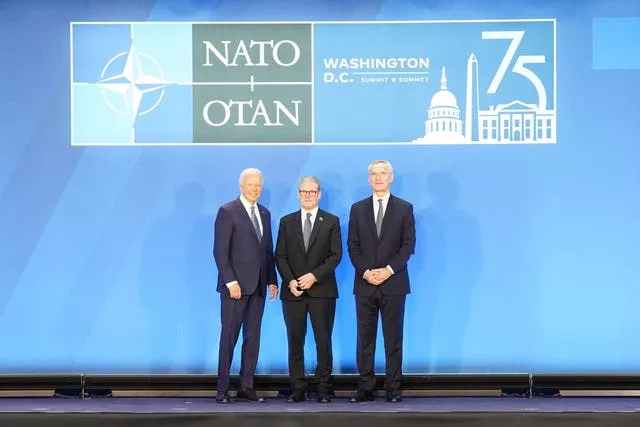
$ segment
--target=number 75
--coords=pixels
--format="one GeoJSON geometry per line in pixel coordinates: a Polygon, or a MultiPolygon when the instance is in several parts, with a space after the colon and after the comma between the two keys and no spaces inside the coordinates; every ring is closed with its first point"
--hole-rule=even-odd
{"type": "MultiPolygon", "coordinates": [[[[512,40],[497,70],[487,91],[488,94],[495,94],[503,80],[509,66],[513,60],[517,50],[524,36],[525,31],[486,31],[482,33],[482,40],[512,40]]],[[[540,78],[532,71],[525,66],[527,64],[544,64],[547,58],[543,55],[519,55],[516,60],[511,71],[528,79],[534,86],[538,94],[538,104],[540,109],[545,109],[547,104],[546,91],[540,78]]]]}

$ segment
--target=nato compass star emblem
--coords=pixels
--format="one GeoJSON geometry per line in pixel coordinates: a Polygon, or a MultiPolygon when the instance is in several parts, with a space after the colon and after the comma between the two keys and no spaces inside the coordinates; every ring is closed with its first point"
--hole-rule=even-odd
{"type": "Polygon", "coordinates": [[[159,63],[150,55],[137,51],[133,44],[128,51],[119,53],[109,60],[103,69],[97,85],[101,90],[101,95],[111,110],[119,114],[129,117],[133,124],[138,117],[149,113],[159,105],[164,96],[164,89],[169,83],[164,79],[165,75],[159,63]],[[121,66],[124,58],[124,67],[121,66]]]}

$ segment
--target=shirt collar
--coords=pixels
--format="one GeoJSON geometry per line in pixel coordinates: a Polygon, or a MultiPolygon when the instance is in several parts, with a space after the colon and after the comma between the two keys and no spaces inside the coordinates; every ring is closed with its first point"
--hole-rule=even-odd
{"type": "Polygon", "coordinates": [[[372,198],[374,202],[374,204],[375,204],[379,203],[377,201],[378,199],[382,199],[384,204],[388,203],[391,194],[388,191],[383,197],[379,197],[374,194],[373,196],[372,194],[372,198]]]}
{"type": "Polygon", "coordinates": [[[317,205],[315,208],[309,211],[305,210],[306,209],[301,209],[301,215],[304,220],[306,217],[306,213],[312,213],[311,218],[316,218],[319,208],[317,205]]]}
{"type": "Polygon", "coordinates": [[[252,206],[256,206],[257,208],[257,203],[253,204],[249,201],[242,195],[240,195],[240,200],[246,210],[250,210],[251,205],[252,206]]]}

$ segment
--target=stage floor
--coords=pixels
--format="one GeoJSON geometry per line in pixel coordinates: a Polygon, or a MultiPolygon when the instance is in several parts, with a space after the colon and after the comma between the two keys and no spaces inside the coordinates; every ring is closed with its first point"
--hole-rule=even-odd
{"type": "Polygon", "coordinates": [[[640,412],[640,398],[599,397],[523,398],[498,397],[494,398],[476,397],[434,397],[426,398],[406,397],[402,403],[388,403],[381,398],[374,402],[356,403],[349,403],[346,398],[335,398],[330,404],[323,404],[312,401],[290,404],[282,398],[269,398],[263,403],[233,402],[229,404],[217,404],[214,398],[108,398],[86,399],[54,398],[0,398],[0,413],[165,413],[235,413],[240,412],[263,413],[332,412],[377,413],[392,412],[425,413],[459,413],[504,412],[510,413],[545,412],[557,413],[572,412],[640,412]]]}
{"type": "Polygon", "coordinates": [[[217,425],[274,427],[279,426],[330,427],[365,425],[369,427],[386,426],[441,426],[462,425],[466,427],[541,427],[579,426],[584,427],[609,426],[637,427],[640,423],[640,398],[602,397],[579,398],[575,397],[545,398],[509,398],[463,397],[421,398],[409,397],[399,404],[388,403],[383,400],[352,405],[344,398],[336,398],[330,405],[311,401],[289,405],[283,398],[271,398],[262,403],[233,403],[225,405],[217,404],[213,398],[108,398],[86,399],[52,398],[0,398],[0,425],[15,427],[45,425],[58,427],[93,426],[170,427],[195,427],[217,425]]]}

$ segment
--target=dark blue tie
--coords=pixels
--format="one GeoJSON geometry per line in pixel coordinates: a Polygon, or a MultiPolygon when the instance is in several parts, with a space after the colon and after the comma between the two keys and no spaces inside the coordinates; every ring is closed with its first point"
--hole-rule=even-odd
{"type": "Polygon", "coordinates": [[[250,206],[251,212],[251,220],[253,224],[254,230],[260,242],[262,239],[262,235],[257,217],[255,213],[255,206],[250,206]]]}
{"type": "Polygon", "coordinates": [[[308,250],[309,242],[310,242],[311,230],[312,228],[310,218],[312,214],[310,213],[306,213],[306,217],[303,228],[303,237],[305,250],[308,250]]]}

